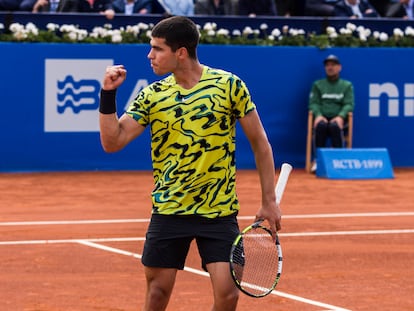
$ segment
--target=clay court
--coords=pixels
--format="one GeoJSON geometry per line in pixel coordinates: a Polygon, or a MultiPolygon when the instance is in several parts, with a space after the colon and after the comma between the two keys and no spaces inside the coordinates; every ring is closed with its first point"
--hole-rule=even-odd
{"type": "MultiPolygon", "coordinates": [[[[145,281],[140,259],[150,212],[150,193],[152,186],[151,172],[71,172],[67,173],[44,173],[0,174],[0,272],[0,302],[2,311],[122,311],[140,310],[144,297],[145,281]]],[[[238,310],[294,311],[349,310],[407,311],[414,309],[414,169],[395,169],[395,178],[379,180],[335,180],[321,179],[297,169],[292,172],[282,203],[284,215],[280,237],[284,258],[283,273],[276,291],[264,298],[254,299],[241,294],[238,310]]],[[[179,273],[168,310],[210,310],[212,299],[209,279],[201,269],[196,250],[192,248],[184,271],[179,273]]],[[[242,227],[250,224],[258,207],[260,195],[256,173],[252,171],[238,171],[238,192],[242,208],[239,219],[242,227]]]]}

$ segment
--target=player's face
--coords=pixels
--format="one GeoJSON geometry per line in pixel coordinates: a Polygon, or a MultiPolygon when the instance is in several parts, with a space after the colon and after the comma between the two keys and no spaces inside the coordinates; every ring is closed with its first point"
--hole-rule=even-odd
{"type": "Polygon", "coordinates": [[[339,74],[341,70],[341,65],[335,62],[331,61],[327,61],[325,65],[325,70],[327,77],[335,77],[339,76],[339,74]]]}
{"type": "Polygon", "coordinates": [[[160,75],[164,75],[173,72],[177,66],[177,53],[172,51],[170,47],[165,43],[165,38],[152,38],[150,42],[151,49],[147,57],[150,60],[151,66],[155,74],[160,75]]]}

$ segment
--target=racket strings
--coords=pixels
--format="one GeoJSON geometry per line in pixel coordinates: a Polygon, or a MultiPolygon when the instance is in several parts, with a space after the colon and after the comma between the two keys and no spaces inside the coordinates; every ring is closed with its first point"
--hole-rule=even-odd
{"type": "Polygon", "coordinates": [[[278,253],[278,249],[270,234],[260,227],[247,231],[239,241],[235,248],[233,256],[234,270],[235,276],[239,281],[241,287],[252,294],[259,296],[267,293],[272,290],[279,277],[280,273],[279,263],[280,265],[280,257],[278,253]]]}

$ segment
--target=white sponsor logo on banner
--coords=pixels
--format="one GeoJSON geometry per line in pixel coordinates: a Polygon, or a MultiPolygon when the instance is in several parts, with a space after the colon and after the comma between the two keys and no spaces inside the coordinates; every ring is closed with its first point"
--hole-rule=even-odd
{"type": "Polygon", "coordinates": [[[45,121],[44,126],[45,132],[95,132],[99,131],[99,114],[97,113],[99,106],[99,95],[101,83],[105,70],[107,66],[113,65],[113,59],[45,59],[45,121]]]}
{"type": "Polygon", "coordinates": [[[383,84],[373,83],[369,84],[369,117],[379,117],[380,115],[385,113],[389,117],[397,117],[401,115],[401,114],[405,117],[410,117],[414,116],[414,84],[410,83],[404,84],[404,95],[402,105],[401,104],[402,110],[400,107],[400,93],[397,86],[393,83],[388,82],[383,84]],[[383,108],[385,112],[381,113],[380,109],[381,97],[386,98],[385,103],[386,104],[383,108]]]}

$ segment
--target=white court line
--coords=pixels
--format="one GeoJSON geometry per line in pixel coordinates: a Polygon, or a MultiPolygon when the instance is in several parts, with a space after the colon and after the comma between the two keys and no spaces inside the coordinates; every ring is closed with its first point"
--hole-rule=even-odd
{"type": "MultiPolygon", "coordinates": [[[[286,233],[280,233],[279,236],[282,237],[301,237],[324,236],[349,235],[375,235],[380,234],[384,235],[389,234],[409,234],[414,233],[414,229],[392,229],[388,230],[370,230],[348,231],[341,231],[319,232],[308,232],[286,233]]],[[[77,243],[78,241],[101,242],[118,242],[139,241],[143,241],[146,239],[143,237],[130,237],[126,238],[122,237],[116,238],[102,238],[68,239],[44,240],[28,240],[6,241],[0,241],[0,245],[18,245],[41,244],[48,244],[71,243],[77,243]]]]}
{"type": "Polygon", "coordinates": [[[99,238],[77,239],[67,239],[45,240],[29,240],[23,241],[25,240],[19,241],[0,241],[0,245],[24,245],[49,244],[55,244],[74,243],[78,243],[79,240],[93,242],[124,242],[141,241],[145,241],[145,237],[131,237],[127,238],[121,237],[117,237],[119,238],[99,238]]]}
{"type": "MultiPolygon", "coordinates": [[[[315,214],[311,214],[289,215],[283,215],[281,219],[304,219],[325,218],[342,218],[365,217],[393,217],[410,216],[414,216],[414,212],[373,212],[371,213],[337,213],[315,214]]],[[[238,219],[243,219],[245,220],[254,219],[254,217],[250,216],[238,216],[238,219]]]]}
{"type": "Polygon", "coordinates": [[[88,224],[86,225],[95,224],[101,224],[124,223],[149,223],[150,219],[143,218],[141,219],[118,219],[96,220],[70,220],[48,221],[30,221],[8,222],[0,222],[0,226],[22,226],[43,225],[68,225],[72,224],[77,225],[88,224]]]}
{"type": "MultiPolygon", "coordinates": [[[[28,221],[6,222],[0,222],[0,226],[20,226],[43,225],[67,225],[72,224],[76,225],[89,224],[101,224],[124,223],[147,223],[151,219],[145,218],[139,219],[114,219],[92,220],[69,220],[47,221],[28,221]]],[[[414,212],[379,212],[377,213],[342,213],[320,214],[289,215],[282,216],[283,219],[302,219],[325,218],[369,217],[393,217],[410,216],[414,216],[414,212]]],[[[254,216],[238,216],[238,219],[243,220],[249,220],[254,219],[254,216]]]]}
{"type": "Polygon", "coordinates": [[[331,305],[302,297],[290,294],[275,290],[270,294],[272,294],[289,299],[294,300],[308,304],[325,308],[329,308],[325,311],[351,311],[350,309],[346,309],[341,307],[331,305]]]}
{"type": "MultiPolygon", "coordinates": [[[[271,294],[308,304],[320,307],[326,308],[330,311],[352,311],[350,310],[317,301],[290,294],[275,290],[271,294]]],[[[130,252],[115,248],[102,245],[92,242],[84,240],[79,240],[75,242],[77,242],[80,244],[99,249],[123,255],[130,256],[141,259],[142,255],[135,253],[130,252]]],[[[207,272],[185,266],[183,270],[199,275],[208,277],[209,275],[207,272]]]]}
{"type": "Polygon", "coordinates": [[[391,229],[387,230],[367,230],[345,231],[322,232],[313,232],[291,233],[282,233],[278,234],[279,236],[284,237],[296,237],[325,236],[348,235],[365,235],[388,234],[399,234],[414,233],[414,229],[391,229]]]}
{"type": "Polygon", "coordinates": [[[141,259],[142,255],[126,251],[120,249],[98,244],[97,243],[85,240],[78,240],[74,242],[76,242],[80,244],[95,248],[123,255],[130,256],[134,257],[135,258],[141,259]]]}

